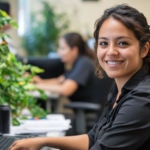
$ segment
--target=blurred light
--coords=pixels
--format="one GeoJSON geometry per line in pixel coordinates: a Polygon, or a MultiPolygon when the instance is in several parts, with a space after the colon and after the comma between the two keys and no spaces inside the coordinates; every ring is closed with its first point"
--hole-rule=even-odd
{"type": "Polygon", "coordinates": [[[19,0],[19,2],[18,7],[19,5],[18,14],[18,26],[19,26],[18,30],[18,34],[19,36],[23,36],[28,30],[30,25],[30,2],[32,1],[28,0],[19,0]]]}
{"type": "Polygon", "coordinates": [[[88,45],[90,49],[94,50],[94,46],[95,40],[94,38],[90,38],[87,42],[87,46],[88,45]]]}

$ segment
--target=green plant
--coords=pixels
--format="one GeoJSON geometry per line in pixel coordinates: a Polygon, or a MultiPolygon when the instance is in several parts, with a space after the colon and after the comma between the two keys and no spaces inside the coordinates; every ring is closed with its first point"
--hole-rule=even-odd
{"type": "Polygon", "coordinates": [[[69,22],[65,13],[61,13],[59,14],[54,11],[55,7],[56,6],[52,6],[47,2],[44,1],[42,2],[43,8],[41,11],[34,13],[31,14],[31,23],[29,29],[29,31],[25,33],[25,34],[22,41],[22,45],[25,49],[26,50],[28,55],[32,55],[37,56],[46,55],[51,51],[56,51],[58,43],[58,39],[59,39],[61,34],[66,31],[67,27],[68,29],[69,22]],[[39,18],[40,15],[40,20],[39,18]]]}
{"type": "Polygon", "coordinates": [[[15,21],[11,19],[11,17],[7,15],[5,11],[0,10],[0,36],[2,40],[2,44],[0,46],[0,105],[5,104],[9,105],[11,107],[12,111],[12,124],[15,125],[19,125],[19,121],[16,119],[21,116],[20,115],[23,108],[29,108],[30,111],[31,109],[32,117],[35,117],[35,112],[41,112],[40,116],[40,118],[45,117],[46,114],[44,110],[40,109],[40,107],[36,105],[36,101],[33,96],[29,95],[28,92],[30,90],[37,90],[40,92],[43,99],[46,99],[46,96],[42,90],[38,90],[34,85],[34,84],[29,83],[32,81],[32,77],[37,73],[39,73],[45,71],[37,67],[29,65],[24,65],[20,62],[18,62],[13,54],[9,53],[9,51],[6,40],[5,41],[5,36],[11,37],[7,34],[2,33],[2,29],[4,25],[10,24],[12,26],[16,28],[18,27],[15,21]],[[31,69],[31,74],[29,77],[23,76],[27,70],[31,69]]]}

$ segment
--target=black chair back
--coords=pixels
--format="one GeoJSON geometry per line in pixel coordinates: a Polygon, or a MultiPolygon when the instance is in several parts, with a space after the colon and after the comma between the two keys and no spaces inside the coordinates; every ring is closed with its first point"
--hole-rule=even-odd
{"type": "Polygon", "coordinates": [[[84,134],[88,131],[96,124],[100,117],[103,111],[104,106],[107,101],[107,97],[110,91],[110,90],[114,83],[114,79],[109,78],[105,73],[104,78],[101,79],[99,84],[100,84],[98,89],[99,93],[99,102],[95,103],[79,102],[81,101],[76,102],[72,102],[64,106],[66,108],[73,109],[75,113],[75,124],[73,125],[75,129],[75,134],[84,134]]]}
{"type": "Polygon", "coordinates": [[[101,107],[100,111],[99,116],[101,116],[103,109],[107,101],[107,97],[111,89],[115,82],[114,79],[110,78],[105,74],[103,78],[101,80],[101,85],[99,90],[100,92],[100,96],[99,94],[100,98],[100,103],[98,103],[102,106],[101,107]]]}

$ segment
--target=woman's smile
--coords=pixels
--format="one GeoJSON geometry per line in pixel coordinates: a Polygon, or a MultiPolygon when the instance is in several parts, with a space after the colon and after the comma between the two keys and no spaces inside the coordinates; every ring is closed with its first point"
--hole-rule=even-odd
{"type": "Polygon", "coordinates": [[[129,79],[135,72],[141,68],[142,64],[142,59],[140,55],[140,49],[139,42],[136,38],[133,32],[122,24],[121,22],[115,19],[111,18],[109,18],[103,23],[99,32],[98,44],[97,51],[97,55],[100,65],[105,71],[110,78],[120,79],[123,78],[129,79]]]}
{"type": "Polygon", "coordinates": [[[105,60],[106,64],[110,67],[114,67],[112,68],[120,66],[124,61],[116,60],[105,60]]]}

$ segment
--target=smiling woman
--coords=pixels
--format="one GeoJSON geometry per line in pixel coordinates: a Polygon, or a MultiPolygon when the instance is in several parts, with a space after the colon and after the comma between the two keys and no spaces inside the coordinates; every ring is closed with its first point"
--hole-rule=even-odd
{"type": "Polygon", "coordinates": [[[150,77],[148,74],[149,70],[150,54],[149,49],[150,33],[149,26],[146,19],[143,14],[131,7],[126,5],[120,5],[106,10],[101,18],[97,20],[94,35],[96,41],[95,44],[95,49],[97,56],[97,74],[101,79],[104,70],[110,78],[115,78],[116,83],[111,90],[110,94],[108,96],[108,101],[106,105],[103,113],[99,121],[88,134],[77,136],[57,138],[47,138],[31,139],[23,140],[15,142],[9,150],[19,150],[23,149],[30,150],[38,150],[43,146],[47,146],[54,147],[65,150],[117,150],[149,150],[150,144],[150,94],[149,89],[150,81],[150,77]]]}
{"type": "MultiPolygon", "coordinates": [[[[138,49],[140,51],[138,52],[142,54],[142,61],[144,65],[148,65],[150,61],[150,54],[148,51],[148,55],[145,51],[143,54],[142,48],[148,47],[150,35],[149,30],[149,25],[147,25],[147,21],[145,17],[142,13],[135,13],[137,9],[131,8],[133,9],[129,9],[129,12],[127,12],[127,8],[120,9],[119,7],[120,5],[113,8],[107,9],[104,13],[104,15],[96,21],[95,25],[96,29],[95,28],[94,36],[96,40],[95,45],[95,49],[98,56],[98,51],[102,48],[106,50],[106,45],[108,45],[107,48],[108,51],[108,48],[114,49],[114,54],[117,55],[116,53],[118,52],[123,54],[128,55],[130,52],[135,54],[134,51],[138,49]],[[126,49],[123,51],[121,53],[121,49],[126,49]],[[105,30],[98,31],[103,28],[105,30]],[[105,31],[105,36],[107,37],[103,37],[104,33],[105,31]],[[112,46],[112,43],[116,43],[114,44],[112,46]],[[135,49],[134,45],[135,46],[137,47],[135,49]],[[127,48],[128,51],[126,51],[127,48]]],[[[97,59],[97,67],[96,72],[100,79],[103,73],[103,68],[99,62],[98,57],[97,59]]],[[[125,61],[120,59],[126,59],[124,58],[117,58],[117,61],[121,62],[125,61]]],[[[111,58],[111,62],[105,62],[108,63],[115,62],[115,59],[113,62],[111,58]]],[[[111,49],[110,52],[112,52],[111,49]]]]}
{"type": "Polygon", "coordinates": [[[142,67],[143,63],[143,58],[147,55],[149,48],[149,43],[147,42],[144,47],[140,50],[140,47],[138,39],[137,39],[132,31],[127,28],[119,21],[111,17],[105,21],[101,27],[100,31],[99,32],[99,37],[97,51],[97,57],[101,66],[105,71],[110,78],[115,78],[118,88],[118,98],[121,93],[121,90],[124,84],[128,81],[130,77],[134,74],[142,67]]]}
{"type": "Polygon", "coordinates": [[[99,32],[99,41],[97,50],[97,54],[99,61],[99,63],[103,69],[107,72],[107,73],[109,77],[118,79],[122,77],[125,79],[124,76],[126,75],[128,80],[135,72],[141,68],[142,64],[142,58],[137,51],[137,50],[141,49],[139,47],[139,43],[134,34],[119,21],[115,19],[111,18],[110,18],[104,22],[99,32]]]}

